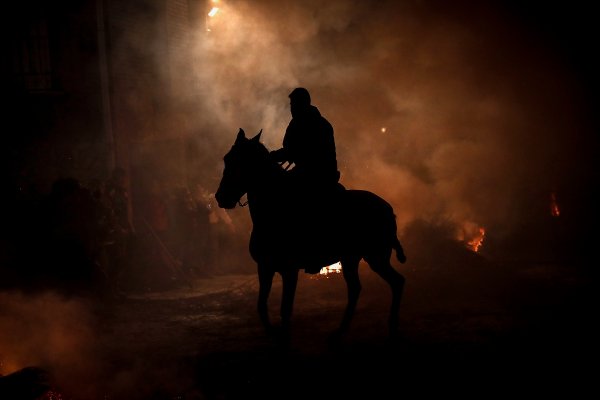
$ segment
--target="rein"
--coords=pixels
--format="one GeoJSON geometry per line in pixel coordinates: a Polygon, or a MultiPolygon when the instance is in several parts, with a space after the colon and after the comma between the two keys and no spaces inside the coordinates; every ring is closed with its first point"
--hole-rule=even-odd
{"type": "MultiPolygon", "coordinates": [[[[292,162],[283,162],[281,163],[277,163],[280,168],[284,171],[286,172],[295,164],[292,162]]],[[[241,207],[246,207],[248,204],[248,200],[244,201],[243,203],[241,199],[237,201],[237,204],[241,207]]]]}

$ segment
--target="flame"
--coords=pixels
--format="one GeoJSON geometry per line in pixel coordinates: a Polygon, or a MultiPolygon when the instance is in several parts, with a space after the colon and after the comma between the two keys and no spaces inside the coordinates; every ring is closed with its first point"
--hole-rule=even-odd
{"type": "Polygon", "coordinates": [[[560,215],[560,210],[557,203],[556,194],[555,192],[551,192],[550,199],[550,211],[552,216],[555,217],[561,216],[560,215]]]}
{"type": "Polygon", "coordinates": [[[476,234],[473,238],[466,242],[467,247],[471,249],[472,251],[477,252],[478,252],[483,243],[483,242],[485,235],[485,229],[481,226],[478,230],[478,234],[476,234]]]}
{"type": "Polygon", "coordinates": [[[459,230],[458,235],[458,240],[464,243],[467,248],[474,252],[478,252],[483,244],[484,238],[486,233],[485,228],[481,226],[471,222],[464,222],[462,229],[459,230]]]}
{"type": "Polygon", "coordinates": [[[319,273],[321,275],[327,275],[335,273],[340,273],[342,270],[342,266],[340,262],[338,262],[323,268],[321,270],[319,273]]]}

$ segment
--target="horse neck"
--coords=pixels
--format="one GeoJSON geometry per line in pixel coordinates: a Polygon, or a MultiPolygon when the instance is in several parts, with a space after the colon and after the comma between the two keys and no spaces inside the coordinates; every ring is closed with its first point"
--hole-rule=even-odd
{"type": "Polygon", "coordinates": [[[248,203],[254,224],[259,220],[263,220],[269,215],[273,215],[275,210],[281,207],[285,200],[282,197],[282,186],[283,172],[280,166],[275,163],[264,162],[257,170],[248,190],[248,203]]]}

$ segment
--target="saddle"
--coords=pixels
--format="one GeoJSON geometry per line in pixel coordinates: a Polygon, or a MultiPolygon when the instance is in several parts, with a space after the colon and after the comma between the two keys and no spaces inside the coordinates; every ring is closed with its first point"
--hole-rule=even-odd
{"type": "Polygon", "coordinates": [[[340,260],[340,224],[342,220],[343,210],[342,205],[345,192],[345,187],[338,182],[336,188],[327,192],[321,196],[310,196],[308,200],[298,205],[292,219],[295,233],[293,236],[295,253],[300,264],[304,266],[305,273],[316,274],[324,268],[340,260]]]}

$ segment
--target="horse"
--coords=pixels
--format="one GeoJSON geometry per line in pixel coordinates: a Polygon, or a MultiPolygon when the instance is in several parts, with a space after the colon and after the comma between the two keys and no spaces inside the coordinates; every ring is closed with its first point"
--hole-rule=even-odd
{"type": "MultiPolygon", "coordinates": [[[[252,138],[247,138],[244,130],[240,128],[234,143],[223,159],[224,169],[215,197],[220,208],[232,209],[238,206],[248,206],[252,223],[252,229],[249,246],[250,255],[257,264],[259,287],[257,309],[261,323],[268,333],[278,331],[282,336],[289,335],[291,318],[299,271],[304,268],[311,250],[302,239],[311,236],[311,231],[299,229],[300,234],[289,235],[296,230],[289,224],[297,219],[287,217],[298,213],[298,209],[290,209],[289,194],[286,190],[289,171],[270,157],[270,152],[260,141],[262,130],[252,138]],[[280,325],[277,330],[271,323],[267,303],[275,273],[281,274],[282,290],[280,309],[280,325]],[[241,199],[245,194],[247,199],[245,204],[241,199]]],[[[399,323],[399,309],[406,278],[392,267],[390,260],[393,249],[399,262],[406,263],[404,250],[397,236],[396,216],[391,205],[376,194],[368,191],[346,189],[342,189],[336,201],[337,228],[335,238],[327,258],[320,259],[320,266],[325,267],[339,261],[347,288],[347,302],[340,325],[329,339],[340,339],[348,331],[355,312],[361,289],[358,270],[360,261],[364,260],[372,270],[387,282],[391,290],[392,297],[388,320],[389,335],[397,334],[399,323]]]]}

